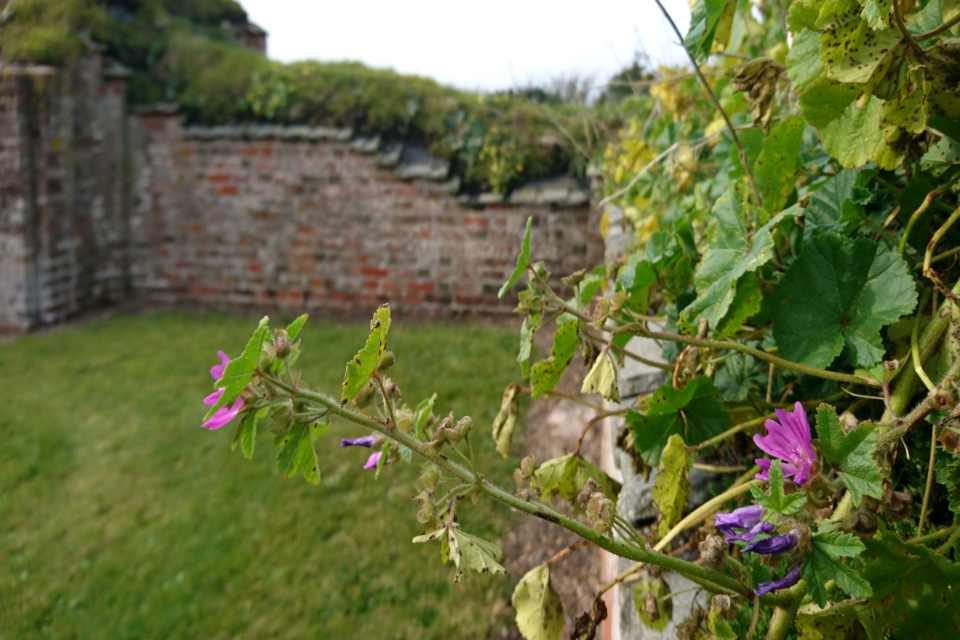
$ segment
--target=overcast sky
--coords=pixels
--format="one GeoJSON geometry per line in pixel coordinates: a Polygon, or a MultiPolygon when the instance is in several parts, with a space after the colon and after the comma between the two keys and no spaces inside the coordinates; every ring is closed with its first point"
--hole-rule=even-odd
{"type": "MultiPolygon", "coordinates": [[[[284,62],[304,59],[333,60],[359,60],[371,66],[392,68],[400,72],[427,76],[466,89],[497,90],[568,75],[592,76],[600,83],[632,61],[636,49],[645,50],[654,62],[683,63],[683,52],[653,0],[604,0],[590,3],[584,2],[525,0],[489,0],[475,3],[432,0],[383,1],[317,0],[240,0],[252,20],[268,31],[268,56],[284,62]]],[[[686,0],[664,0],[683,34],[689,25],[689,8],[686,0]]]]}

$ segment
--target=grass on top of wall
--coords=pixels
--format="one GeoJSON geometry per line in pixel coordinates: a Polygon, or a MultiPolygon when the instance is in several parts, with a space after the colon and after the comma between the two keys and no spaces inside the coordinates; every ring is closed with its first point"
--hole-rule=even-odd
{"type": "MultiPolygon", "coordinates": [[[[510,596],[511,586],[506,578],[469,575],[465,584],[453,585],[453,566],[441,564],[438,545],[412,545],[411,538],[419,533],[412,483],[420,471],[416,464],[385,469],[379,480],[361,469],[369,450],[338,447],[338,438],[362,433],[341,423],[330,430],[321,446],[322,484],[316,488],[297,477],[284,483],[275,475],[270,433],[260,433],[253,462],[230,450],[232,425],[213,432],[198,428],[218,347],[236,356],[256,324],[250,320],[213,316],[163,314],[110,319],[0,345],[0,638],[292,638],[485,638],[510,621],[493,615],[494,601],[510,596]]],[[[401,319],[392,326],[389,338],[398,363],[391,371],[411,405],[437,391],[437,411],[472,415],[476,422],[478,454],[492,477],[507,485],[512,465],[494,452],[488,429],[504,387],[515,375],[516,338],[512,331],[451,326],[405,327],[401,319]]],[[[363,343],[367,327],[308,323],[302,335],[304,381],[336,393],[345,363],[363,343]]],[[[510,516],[503,508],[485,502],[462,510],[463,528],[494,540],[504,536],[510,516]]]]}

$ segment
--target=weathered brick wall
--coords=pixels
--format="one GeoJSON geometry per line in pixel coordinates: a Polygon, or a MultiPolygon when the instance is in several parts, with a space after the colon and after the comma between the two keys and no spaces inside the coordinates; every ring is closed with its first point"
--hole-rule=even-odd
{"type": "Polygon", "coordinates": [[[97,303],[122,297],[126,283],[127,242],[124,194],[124,81],[105,72],[101,58],[93,54],[64,69],[5,67],[0,72],[0,135],[3,141],[0,150],[0,248],[0,329],[22,329],[63,319],[97,303]]]}
{"type": "Polygon", "coordinates": [[[397,312],[437,315],[474,311],[509,312],[515,305],[515,296],[497,300],[497,291],[514,267],[527,217],[534,216],[532,242],[536,259],[543,259],[552,273],[565,274],[602,260],[603,246],[589,206],[517,205],[469,206],[457,200],[448,185],[426,180],[404,181],[378,165],[376,156],[355,151],[360,145],[329,139],[292,139],[281,130],[257,139],[190,139],[172,114],[146,113],[139,116],[141,144],[136,164],[139,177],[132,218],[134,287],[171,302],[332,311],[345,314],[366,313],[380,303],[391,302],[397,312]]]}

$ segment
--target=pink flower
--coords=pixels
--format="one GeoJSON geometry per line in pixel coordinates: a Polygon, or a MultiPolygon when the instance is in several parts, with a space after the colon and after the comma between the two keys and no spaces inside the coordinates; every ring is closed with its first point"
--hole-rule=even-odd
{"type": "MultiPolygon", "coordinates": [[[[775,412],[779,421],[767,420],[764,425],[767,431],[767,436],[754,435],[754,442],[763,451],[782,460],[784,477],[792,477],[795,484],[803,484],[807,479],[812,466],[816,460],[816,455],[812,444],[810,427],[804,409],[798,401],[792,413],[778,409],[775,412]]],[[[773,461],[766,459],[757,459],[756,463],[763,470],[755,477],[769,482],[769,470],[773,461]]]]}
{"type": "Polygon", "coordinates": [[[376,469],[383,452],[379,451],[370,455],[368,459],[363,468],[366,469],[376,469]]]}
{"type": "MultiPolygon", "coordinates": [[[[217,429],[229,423],[238,415],[244,404],[243,398],[237,398],[231,407],[222,406],[206,421],[200,426],[212,429],[217,429]]],[[[230,359],[223,351],[217,351],[222,363],[211,368],[210,373],[213,378],[218,381],[223,377],[224,371],[230,359]]],[[[207,406],[215,406],[222,396],[225,390],[220,388],[210,395],[206,397],[203,401],[207,406]]]]}

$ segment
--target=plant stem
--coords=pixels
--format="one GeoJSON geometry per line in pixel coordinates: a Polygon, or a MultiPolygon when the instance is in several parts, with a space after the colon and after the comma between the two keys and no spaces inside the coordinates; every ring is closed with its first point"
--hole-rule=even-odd
{"type": "MultiPolygon", "coordinates": [[[[786,636],[788,632],[794,629],[794,623],[801,601],[807,590],[805,581],[802,581],[790,588],[789,593],[790,597],[787,604],[781,606],[777,606],[771,618],[769,630],[766,636],[766,640],[783,640],[786,636]]],[[[893,0],[894,3],[898,0],[893,0]]]]}
{"type": "Polygon", "coordinates": [[[386,391],[385,386],[379,375],[375,372],[372,377],[376,381],[385,405],[387,409],[390,422],[392,427],[397,427],[398,425],[391,402],[386,391]]]}
{"type": "Polygon", "coordinates": [[[937,428],[935,424],[931,426],[932,437],[931,435],[931,444],[926,483],[917,533],[918,536],[922,536],[922,532],[925,522],[934,475],[934,468],[937,439],[937,428]]]}
{"type": "Polygon", "coordinates": [[[569,545],[557,553],[546,561],[546,565],[552,565],[560,561],[569,555],[577,548],[593,544],[589,540],[581,539],[569,545]]]}
{"type": "MultiPolygon", "coordinates": [[[[683,46],[684,50],[694,69],[702,85],[722,117],[731,135],[738,150],[739,157],[745,173],[748,178],[754,196],[759,207],[763,207],[762,199],[754,179],[745,151],[734,126],[703,74],[693,55],[683,46]]],[[[671,16],[660,0],[654,0],[668,21],[681,44],[684,39],[671,16]]]]}
{"type": "Polygon", "coordinates": [[[744,465],[730,467],[726,467],[694,462],[690,465],[693,468],[716,473],[733,473],[746,471],[747,467],[744,465]]]}
{"type": "Polygon", "coordinates": [[[925,536],[921,536],[908,541],[911,543],[916,544],[922,544],[949,536],[960,528],[960,525],[954,525],[954,526],[943,529],[925,536]]]}
{"type": "Polygon", "coordinates": [[[933,249],[960,216],[960,207],[958,207],[933,235],[926,248],[924,260],[923,274],[932,281],[937,288],[943,291],[949,302],[955,306],[954,300],[957,296],[952,294],[943,284],[930,266],[932,258],[932,253],[933,249]]]}
{"type": "Polygon", "coordinates": [[[958,14],[938,27],[927,32],[916,35],[916,40],[919,42],[934,36],[950,28],[960,22],[960,12],[958,14]]]}
{"type": "Polygon", "coordinates": [[[924,370],[919,347],[919,330],[923,307],[924,307],[927,300],[927,295],[918,307],[918,310],[911,333],[911,358],[914,370],[919,378],[924,384],[928,391],[932,391],[935,386],[924,370]]]}
{"type": "MultiPolygon", "coordinates": [[[[748,481],[733,486],[721,494],[708,501],[693,511],[685,517],[666,534],[654,547],[654,551],[661,551],[678,535],[683,531],[703,521],[728,501],[749,491],[752,483],[759,484],[760,481],[748,481]]],[[[756,466],[745,475],[748,479],[758,472],[760,467],[756,466]]]]}
{"type": "MultiPolygon", "coordinates": [[[[591,527],[556,512],[539,503],[527,502],[482,478],[478,491],[510,507],[553,523],[574,533],[603,549],[626,559],[659,565],[717,592],[738,594],[744,597],[751,597],[750,593],[736,580],[719,572],[670,556],[636,547],[619,540],[595,533],[591,527]]],[[[472,472],[442,455],[432,456],[423,451],[419,440],[397,429],[391,429],[349,407],[342,407],[335,399],[324,394],[306,389],[296,389],[273,377],[259,372],[260,377],[270,384],[303,398],[327,407],[331,413],[349,421],[379,432],[391,439],[406,446],[415,454],[423,458],[464,483],[472,483],[474,479],[472,472]]]]}
{"type": "Polygon", "coordinates": [[[897,26],[913,51],[919,59],[922,54],[922,50],[918,44],[913,38],[907,30],[904,24],[900,11],[899,4],[899,0],[891,0],[891,4],[897,26]]]}

